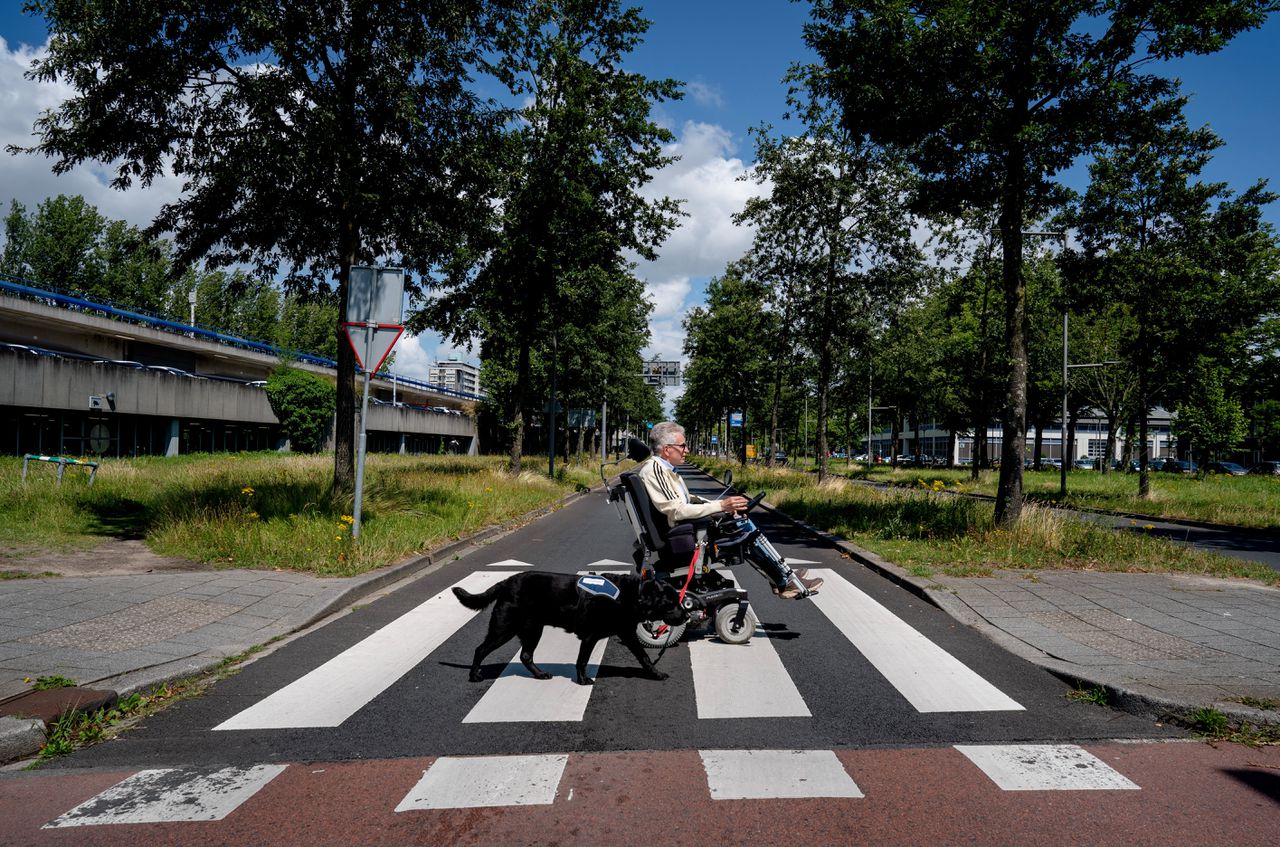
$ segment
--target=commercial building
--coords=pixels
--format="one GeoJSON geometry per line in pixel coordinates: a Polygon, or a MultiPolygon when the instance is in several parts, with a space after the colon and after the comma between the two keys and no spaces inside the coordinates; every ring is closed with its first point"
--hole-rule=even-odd
{"type": "Polygon", "coordinates": [[[475,365],[452,358],[444,362],[437,362],[429,368],[428,381],[451,390],[480,397],[485,396],[480,386],[479,377],[479,368],[475,365]]]}

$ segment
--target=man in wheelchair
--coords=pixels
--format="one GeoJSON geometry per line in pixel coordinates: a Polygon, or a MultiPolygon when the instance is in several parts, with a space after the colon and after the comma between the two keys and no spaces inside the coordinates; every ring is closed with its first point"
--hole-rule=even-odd
{"type": "MultiPolygon", "coordinates": [[[[669,533],[681,524],[712,516],[719,512],[731,514],[744,510],[748,502],[745,497],[735,495],[711,502],[690,493],[682,478],[674,471],[674,465],[683,462],[688,449],[683,428],[675,422],[665,421],[654,426],[650,433],[651,456],[634,471],[643,483],[652,506],[666,518],[667,526],[658,528],[669,533]]],[[[770,580],[774,594],[786,599],[801,599],[815,592],[824,582],[819,578],[809,578],[805,570],[793,571],[780,557],[752,555],[746,558],[770,580]]]]}

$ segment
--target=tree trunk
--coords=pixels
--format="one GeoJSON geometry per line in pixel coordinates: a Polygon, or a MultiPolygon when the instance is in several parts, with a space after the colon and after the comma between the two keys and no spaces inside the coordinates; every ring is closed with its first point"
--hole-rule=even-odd
{"type": "Polygon", "coordinates": [[[337,338],[337,370],[334,438],[334,467],[333,490],[336,494],[345,495],[355,492],[355,419],[357,412],[355,400],[355,354],[341,324],[348,321],[348,301],[350,286],[350,271],[356,257],[358,235],[353,222],[344,227],[339,259],[338,290],[339,306],[339,326],[335,327],[337,338]]]}
{"type": "Polygon", "coordinates": [[[1027,396],[1026,390],[1027,372],[1025,281],[1022,264],[1023,238],[1022,234],[1025,173],[1025,154],[1017,142],[1010,142],[999,225],[1002,244],[1003,276],[1005,299],[1005,330],[1010,367],[1002,412],[1002,440],[1001,463],[995,509],[996,524],[1009,527],[1018,521],[1024,503],[1023,464],[1025,448],[1027,396]]]}
{"type": "Polygon", "coordinates": [[[517,379],[512,399],[511,416],[509,426],[512,439],[509,468],[511,475],[518,475],[521,471],[525,422],[525,405],[526,389],[530,376],[530,346],[527,338],[521,338],[518,357],[517,379]]]}

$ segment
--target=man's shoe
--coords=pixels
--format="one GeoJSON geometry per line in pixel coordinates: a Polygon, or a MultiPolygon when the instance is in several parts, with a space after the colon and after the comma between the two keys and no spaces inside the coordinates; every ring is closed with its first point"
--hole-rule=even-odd
{"type": "Polygon", "coordinates": [[[778,596],[784,599],[800,599],[816,592],[822,586],[824,581],[820,578],[807,579],[801,576],[799,572],[795,572],[789,585],[785,588],[773,587],[773,592],[778,596]]]}

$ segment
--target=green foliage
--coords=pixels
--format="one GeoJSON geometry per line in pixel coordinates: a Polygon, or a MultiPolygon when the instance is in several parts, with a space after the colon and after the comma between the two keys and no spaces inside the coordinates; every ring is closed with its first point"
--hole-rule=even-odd
{"type": "Polygon", "coordinates": [[[280,422],[282,431],[291,443],[292,449],[302,452],[316,452],[322,449],[333,418],[335,403],[334,385],[322,377],[288,366],[280,366],[270,376],[264,389],[273,411],[280,422]]]}
{"type": "Polygon", "coordinates": [[[561,401],[609,396],[624,401],[638,389],[639,351],[647,340],[643,287],[630,271],[630,254],[649,259],[674,224],[678,206],[668,198],[649,199],[640,190],[670,158],[661,148],[674,137],[649,117],[653,104],[679,95],[674,80],[652,80],[622,68],[648,26],[636,9],[623,9],[617,0],[543,0],[519,5],[519,13],[502,21],[489,69],[524,106],[495,153],[501,158],[496,212],[463,277],[444,280],[442,295],[408,321],[412,329],[436,328],[459,345],[479,340],[486,371],[483,376],[504,441],[511,445],[511,470],[520,469],[526,420],[545,406],[553,374],[561,401]]]}
{"type": "Polygon", "coordinates": [[[37,691],[63,688],[70,687],[74,687],[78,684],[74,680],[60,675],[39,676],[32,684],[32,689],[37,691]]]}
{"type": "Polygon", "coordinates": [[[1054,177],[1101,143],[1125,139],[1140,145],[1152,128],[1145,110],[1176,92],[1177,82],[1144,71],[1152,61],[1219,50],[1237,33],[1261,25],[1272,6],[1267,0],[1201,3],[1098,4],[1092,0],[1032,0],[1015,4],[974,3],[969,0],[882,0],[862,4],[817,0],[804,38],[828,69],[814,79],[841,108],[841,124],[854,135],[903,149],[920,180],[913,199],[916,210],[949,217],[971,210],[996,209],[1003,262],[1005,350],[1010,364],[1003,406],[1004,449],[996,511],[1002,523],[1016,521],[1021,510],[1023,438],[1026,428],[1027,351],[1023,235],[1028,222],[1041,219],[1065,198],[1054,177]]]}
{"type": "Polygon", "coordinates": [[[1225,369],[1206,359],[1201,359],[1191,376],[1189,389],[1183,401],[1178,405],[1176,418],[1173,422],[1173,430],[1179,439],[1186,439],[1207,457],[1232,449],[1239,443],[1246,433],[1245,416],[1239,400],[1225,395],[1225,369]]]}
{"type": "MultiPolygon", "coordinates": [[[[130,2],[127,14],[103,14],[99,6],[74,0],[31,0],[25,8],[49,21],[50,47],[31,68],[32,78],[73,88],[70,95],[36,121],[34,146],[16,149],[48,156],[59,173],[89,159],[107,163],[113,188],[125,190],[170,174],[182,184],[182,194],[159,211],[151,231],[173,233],[179,266],[203,259],[208,267],[250,266],[264,279],[284,277],[293,288],[326,288],[337,278],[339,314],[345,318],[350,265],[378,260],[401,265],[411,272],[409,284],[444,269],[471,247],[480,222],[492,212],[490,153],[507,113],[476,96],[469,80],[491,57],[496,14],[510,15],[512,6],[464,0],[425,0],[411,4],[362,2],[182,5],[160,0],[130,2]]],[[[354,474],[355,356],[345,344],[337,348],[339,399],[334,460],[335,486],[348,489],[354,474]]]]}
{"type": "Polygon", "coordinates": [[[1070,700],[1077,702],[1082,702],[1104,707],[1108,706],[1109,702],[1109,696],[1105,687],[1100,685],[1094,685],[1086,688],[1078,688],[1073,690],[1066,695],[1070,700]]]}
{"type": "MultiPolygon", "coordinates": [[[[825,70],[817,67],[795,67],[787,77],[794,85],[788,104],[804,121],[803,136],[772,138],[767,127],[755,130],[757,164],[751,178],[772,188],[767,196],[751,198],[734,222],[754,225],[756,235],[747,261],[753,274],[774,286],[774,304],[783,317],[781,331],[789,344],[802,346],[811,357],[817,421],[816,451],[820,479],[827,473],[828,434],[833,388],[842,382],[837,372],[852,354],[868,352],[872,326],[891,312],[896,304],[916,291],[921,283],[920,256],[911,239],[912,218],[904,205],[912,184],[896,149],[870,141],[862,131],[850,131],[830,98],[825,70]]],[[[781,370],[774,373],[775,381],[781,382],[781,370]]],[[[777,359],[780,350],[769,351],[777,359]]]]}

